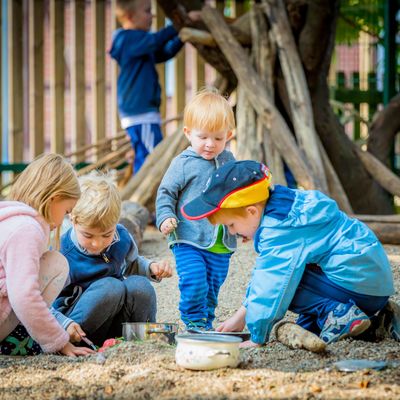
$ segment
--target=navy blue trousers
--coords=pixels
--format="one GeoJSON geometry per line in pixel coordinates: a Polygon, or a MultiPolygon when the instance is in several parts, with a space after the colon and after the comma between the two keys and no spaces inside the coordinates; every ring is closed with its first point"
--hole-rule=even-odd
{"type": "Polygon", "coordinates": [[[159,124],[142,124],[140,125],[135,125],[127,128],[127,132],[131,140],[132,146],[135,151],[135,155],[133,169],[136,174],[143,164],[148,154],[152,152],[155,146],[160,143],[163,138],[160,126],[159,124]]]}
{"type": "Polygon", "coordinates": [[[339,303],[348,303],[351,299],[367,316],[372,317],[384,307],[388,300],[389,296],[373,296],[360,294],[346,289],[329,280],[318,266],[308,266],[305,270],[304,274],[293,299],[289,307],[289,310],[299,315],[296,323],[304,328],[318,335],[319,335],[329,313],[331,311],[337,307],[339,303]]]}
{"type": "Polygon", "coordinates": [[[215,309],[218,303],[218,297],[219,291],[226,278],[232,253],[220,254],[214,253],[186,244],[176,244],[171,248],[175,257],[179,283],[180,296],[179,309],[182,321],[188,326],[193,325],[210,329],[212,328],[212,323],[215,318],[215,309]]]}

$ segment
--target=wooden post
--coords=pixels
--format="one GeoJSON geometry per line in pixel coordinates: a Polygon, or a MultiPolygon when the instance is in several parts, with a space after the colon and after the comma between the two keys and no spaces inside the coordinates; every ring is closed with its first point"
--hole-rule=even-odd
{"type": "MultiPolygon", "coordinates": [[[[377,91],[377,80],[376,73],[374,72],[368,72],[368,91],[376,93],[377,91]]],[[[372,121],[374,115],[377,109],[378,104],[374,101],[370,101],[368,104],[368,121],[372,121]]],[[[373,98],[375,99],[375,95],[373,98]]]]}
{"type": "Polygon", "coordinates": [[[105,47],[104,49],[105,35],[104,31],[105,23],[105,0],[92,0],[91,3],[92,11],[91,15],[92,17],[93,39],[92,44],[94,52],[93,51],[93,56],[92,87],[93,99],[92,122],[92,143],[95,143],[105,137],[105,47]]]}
{"type": "MultiPolygon", "coordinates": [[[[161,118],[164,119],[166,118],[166,108],[167,104],[166,87],[166,67],[165,63],[159,63],[156,67],[159,78],[159,82],[161,87],[161,101],[160,110],[161,118]]],[[[161,7],[160,7],[155,0],[153,0],[153,9],[156,9],[155,27],[156,32],[161,29],[165,26],[165,14],[161,7]]]]}
{"type": "Polygon", "coordinates": [[[200,89],[205,86],[206,82],[205,81],[205,63],[199,52],[194,48],[193,47],[194,58],[193,56],[194,62],[195,80],[194,80],[196,83],[194,92],[195,91],[196,92],[200,89]]]}
{"type": "Polygon", "coordinates": [[[174,100],[174,107],[175,115],[182,113],[185,105],[186,99],[185,71],[185,60],[186,62],[185,53],[185,47],[183,47],[174,60],[175,72],[175,77],[174,100]]]}
{"type": "Polygon", "coordinates": [[[22,5],[22,0],[10,1],[8,7],[8,16],[9,38],[8,45],[9,63],[8,67],[9,73],[9,94],[8,98],[9,110],[9,135],[10,133],[9,148],[10,154],[9,158],[10,162],[21,162],[23,158],[23,68],[22,64],[23,60],[22,55],[23,20],[22,5]]]}
{"type": "Polygon", "coordinates": [[[44,39],[43,32],[44,8],[44,0],[29,0],[29,51],[29,122],[29,158],[32,159],[44,152],[44,101],[43,48],[44,39]]]}
{"type": "MultiPolygon", "coordinates": [[[[71,47],[72,51],[71,60],[71,115],[72,123],[71,142],[72,140],[71,153],[85,145],[86,141],[85,102],[85,65],[84,48],[85,36],[84,32],[85,20],[85,0],[76,0],[71,2],[72,30],[71,47]]],[[[79,162],[84,161],[84,153],[74,157],[73,162],[79,162]]]]}
{"type": "Polygon", "coordinates": [[[64,1],[60,0],[50,0],[50,30],[51,62],[50,84],[51,106],[51,151],[62,154],[64,151],[64,1]]]}
{"type": "MultiPolygon", "coordinates": [[[[360,90],[360,79],[359,72],[353,72],[352,75],[352,88],[354,92],[360,90]]],[[[360,121],[358,121],[354,120],[354,124],[353,139],[354,140],[356,141],[360,139],[360,131],[361,133],[360,126],[360,121]]],[[[358,114],[360,114],[360,103],[353,103],[354,107],[358,114]]]]}
{"type": "MultiPolygon", "coordinates": [[[[117,101],[118,97],[117,88],[117,84],[119,69],[118,65],[116,61],[112,60],[111,65],[111,131],[113,136],[117,136],[122,129],[120,123],[118,111],[118,105],[117,101]]],[[[116,0],[111,0],[111,30],[112,32],[120,26],[115,16],[116,0]]]]}

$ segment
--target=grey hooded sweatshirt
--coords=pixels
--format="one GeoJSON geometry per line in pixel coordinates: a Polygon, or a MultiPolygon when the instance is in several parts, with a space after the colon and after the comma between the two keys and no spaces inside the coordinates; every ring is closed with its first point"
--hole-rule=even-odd
{"type": "MultiPolygon", "coordinates": [[[[212,172],[234,158],[233,154],[229,151],[225,150],[213,160],[206,160],[195,152],[191,147],[189,147],[173,159],[169,167],[164,176],[158,189],[156,203],[156,224],[159,229],[161,225],[167,218],[175,218],[178,223],[177,229],[169,235],[168,239],[169,247],[177,243],[185,243],[203,249],[211,248],[215,243],[218,233],[218,226],[213,226],[206,218],[196,221],[191,221],[184,218],[181,212],[181,207],[202,193],[212,172]]],[[[236,237],[228,233],[227,227],[223,227],[224,231],[223,240],[224,245],[231,251],[236,250],[236,237]]]]}

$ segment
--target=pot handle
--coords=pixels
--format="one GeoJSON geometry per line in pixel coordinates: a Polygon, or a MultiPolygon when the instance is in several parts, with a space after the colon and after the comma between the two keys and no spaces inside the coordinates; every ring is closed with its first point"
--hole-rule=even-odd
{"type": "Polygon", "coordinates": [[[227,351],[210,351],[207,355],[208,358],[212,358],[218,356],[230,357],[232,355],[231,352],[227,351]]]}
{"type": "Polygon", "coordinates": [[[174,332],[167,330],[166,330],[162,328],[154,328],[156,329],[152,329],[146,330],[146,334],[158,333],[165,334],[170,334],[174,333],[174,332]]]}

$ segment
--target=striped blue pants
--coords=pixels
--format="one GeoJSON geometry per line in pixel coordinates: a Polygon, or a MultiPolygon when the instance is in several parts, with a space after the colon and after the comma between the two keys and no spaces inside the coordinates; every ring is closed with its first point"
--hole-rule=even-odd
{"type": "Polygon", "coordinates": [[[182,321],[188,326],[203,327],[207,329],[212,328],[212,323],[215,318],[215,309],[218,303],[218,296],[219,290],[226,278],[232,253],[219,254],[200,249],[190,245],[181,243],[173,246],[172,250],[175,257],[179,283],[180,296],[179,309],[182,321]]]}

